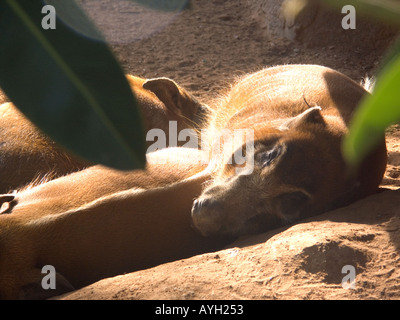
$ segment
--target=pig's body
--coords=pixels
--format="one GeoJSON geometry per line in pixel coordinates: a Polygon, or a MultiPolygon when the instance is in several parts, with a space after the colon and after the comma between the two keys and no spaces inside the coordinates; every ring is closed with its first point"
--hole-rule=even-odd
{"type": "Polygon", "coordinates": [[[15,194],[1,196],[0,235],[0,298],[8,298],[49,296],[90,283],[101,278],[152,266],[168,261],[219,248],[228,238],[202,237],[191,227],[192,223],[203,235],[228,236],[262,231],[351,202],[376,191],[385,170],[386,150],[384,140],[364,162],[360,170],[349,176],[340,151],[340,144],[347,131],[348,122],[359,100],[367,92],[347,77],[328,68],[296,65],[266,69],[241,79],[210,116],[202,144],[209,149],[218,142],[220,133],[225,130],[254,129],[254,138],[243,145],[239,140],[232,146],[222,145],[213,156],[208,166],[198,160],[207,156],[209,151],[184,148],[168,148],[150,155],[147,171],[136,171],[122,174],[102,167],[92,167],[15,194]],[[56,267],[59,291],[44,291],[39,284],[43,276],[40,269],[45,263],[56,267]],[[251,171],[240,171],[241,164],[226,162],[235,148],[248,150],[246,158],[255,160],[251,171]],[[255,148],[245,149],[251,143],[255,148]],[[169,159],[169,164],[161,162],[169,159]]]}

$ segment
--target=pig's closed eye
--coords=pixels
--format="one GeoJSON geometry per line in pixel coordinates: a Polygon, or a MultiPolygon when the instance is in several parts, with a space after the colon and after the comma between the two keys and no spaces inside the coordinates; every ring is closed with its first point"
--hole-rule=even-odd
{"type": "Polygon", "coordinates": [[[267,167],[280,155],[282,148],[279,146],[270,150],[264,151],[260,153],[259,153],[257,161],[263,167],[267,167]]]}

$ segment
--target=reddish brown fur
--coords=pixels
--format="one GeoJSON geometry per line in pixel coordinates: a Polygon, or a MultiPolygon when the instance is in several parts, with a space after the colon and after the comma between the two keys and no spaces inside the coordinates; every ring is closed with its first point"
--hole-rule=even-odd
{"type": "Polygon", "coordinates": [[[341,142],[353,113],[361,98],[367,93],[361,86],[342,74],[331,69],[319,66],[305,65],[288,65],[265,69],[240,79],[210,118],[206,138],[210,148],[221,131],[227,128],[232,132],[236,129],[245,129],[250,127],[254,129],[255,150],[254,154],[255,162],[253,174],[247,175],[234,174],[233,165],[226,164],[233,151],[242,146],[238,144],[223,149],[222,161],[213,179],[196,202],[193,209],[192,214],[195,226],[205,235],[216,233],[238,234],[259,231],[291,222],[350,202],[375,192],[381,182],[386,166],[386,148],[384,140],[357,171],[350,176],[341,155],[341,142]],[[280,150],[280,154],[270,166],[264,167],[256,160],[272,150],[280,150]]]}
{"type": "Polygon", "coordinates": [[[86,169],[33,188],[16,195],[11,204],[12,213],[1,216],[0,247],[0,298],[37,298],[40,280],[43,276],[38,266],[49,264],[54,265],[57,271],[57,290],[47,292],[39,290],[39,294],[52,295],[64,292],[67,283],[79,288],[103,277],[139,269],[217,248],[222,243],[212,238],[203,238],[191,228],[189,212],[194,198],[201,192],[202,183],[210,177],[205,173],[189,179],[205,166],[197,164],[201,153],[195,149],[177,149],[173,151],[179,156],[166,163],[162,161],[169,157],[168,153],[160,151],[148,156],[149,165],[146,172],[136,171],[130,173],[114,171],[100,166],[86,169]],[[33,294],[31,284],[38,284],[33,294]],[[178,194],[180,201],[175,201],[178,194]]]}
{"type": "Polygon", "coordinates": [[[1,199],[4,214],[0,216],[0,298],[6,298],[47,296],[71,289],[70,284],[78,287],[107,276],[135,270],[219,247],[224,242],[220,239],[200,237],[191,227],[190,212],[192,207],[192,222],[203,235],[228,234],[240,234],[264,230],[347,203],[376,191],[384,172],[386,161],[386,151],[384,141],[353,175],[348,175],[340,151],[340,143],[347,130],[347,124],[359,100],[367,92],[350,79],[330,69],[317,66],[283,66],[263,70],[242,79],[236,84],[211,117],[203,140],[205,146],[212,147],[223,129],[254,128],[255,148],[249,155],[255,158],[254,170],[248,176],[236,171],[238,165],[226,163],[233,150],[243,147],[241,142],[233,146],[224,145],[215,155],[207,168],[196,160],[208,154],[193,149],[179,148],[166,149],[149,155],[149,170],[122,173],[101,167],[93,167],[1,199]],[[47,293],[39,287],[42,276],[39,269],[46,264],[54,265],[58,273],[58,291],[47,293]],[[161,160],[170,159],[171,164],[157,164],[157,159],[161,160]]]}
{"type": "MultiPolygon", "coordinates": [[[[5,193],[35,181],[50,180],[63,175],[80,170],[90,165],[87,162],[71,155],[58,146],[38,129],[11,103],[0,105],[0,193],[5,193]]],[[[160,78],[146,80],[138,77],[127,75],[127,79],[137,99],[140,110],[143,115],[145,131],[155,128],[165,131],[168,142],[168,127],[169,121],[177,121],[178,130],[190,127],[197,128],[207,107],[199,103],[196,99],[170,79],[160,78]]],[[[149,140],[148,145],[154,143],[149,140]]]]}
{"type": "Polygon", "coordinates": [[[82,169],[88,164],[71,156],[59,147],[39,130],[17,110],[12,103],[5,103],[0,108],[0,192],[5,193],[31,182],[37,178],[40,179],[46,176],[48,179],[82,169]]]}

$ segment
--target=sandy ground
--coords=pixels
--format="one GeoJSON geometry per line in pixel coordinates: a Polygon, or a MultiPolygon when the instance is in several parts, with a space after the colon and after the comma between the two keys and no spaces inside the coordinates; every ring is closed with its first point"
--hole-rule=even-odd
{"type": "MultiPolygon", "coordinates": [[[[149,269],[100,281],[88,287],[66,295],[63,299],[400,299],[400,214],[397,209],[400,204],[399,191],[386,191],[352,205],[292,226],[239,240],[224,250],[166,264],[149,269]],[[354,266],[356,274],[356,288],[351,290],[343,289],[341,283],[344,275],[341,271],[344,265],[354,266]]],[[[207,103],[212,104],[237,76],[268,66],[291,63],[321,64],[339,70],[357,81],[376,72],[379,61],[391,38],[391,32],[374,33],[369,30],[344,33],[327,22],[325,31],[314,24],[300,33],[298,41],[292,42],[271,38],[245,0],[226,1],[222,0],[194,0],[191,9],[176,15],[166,14],[141,14],[146,10],[123,1],[98,0],[82,0],[95,20],[99,22],[121,64],[126,72],[148,78],[164,76],[172,78],[207,103]],[[110,6],[120,14],[115,17],[108,12],[110,6]]],[[[400,127],[394,126],[388,130],[387,139],[389,162],[382,187],[396,190],[400,184],[400,127]]],[[[324,18],[320,15],[313,21],[320,24],[324,18]]]]}

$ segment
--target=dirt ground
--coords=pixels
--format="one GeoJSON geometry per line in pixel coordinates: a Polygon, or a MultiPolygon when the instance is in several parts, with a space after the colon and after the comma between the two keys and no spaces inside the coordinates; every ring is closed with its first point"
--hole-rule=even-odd
{"type": "MultiPolygon", "coordinates": [[[[400,203],[400,191],[391,190],[381,193],[342,209],[327,213],[308,221],[263,234],[241,239],[224,250],[166,264],[149,269],[100,281],[90,286],[64,296],[63,299],[400,299],[400,214],[398,210],[400,203]],[[341,271],[346,264],[356,268],[356,288],[348,290],[342,288],[341,281],[345,275],[341,271]]],[[[389,27],[377,30],[360,20],[356,30],[341,30],[339,18],[326,19],[324,15],[315,16],[310,24],[299,31],[298,39],[294,41],[271,37],[253,7],[246,0],[193,0],[191,8],[176,15],[142,15],[144,9],[122,1],[98,0],[81,0],[90,10],[93,18],[100,23],[118,59],[126,72],[147,78],[170,77],[208,104],[212,105],[236,77],[269,66],[292,63],[319,64],[339,70],[357,81],[376,73],[381,56],[391,42],[394,32],[389,27]],[[108,10],[111,6],[121,14],[112,17],[108,10]]],[[[389,189],[397,189],[400,184],[400,131],[397,125],[388,130],[387,139],[389,162],[382,186],[389,189]]]]}

